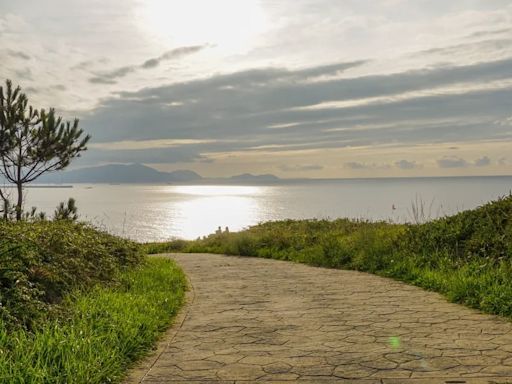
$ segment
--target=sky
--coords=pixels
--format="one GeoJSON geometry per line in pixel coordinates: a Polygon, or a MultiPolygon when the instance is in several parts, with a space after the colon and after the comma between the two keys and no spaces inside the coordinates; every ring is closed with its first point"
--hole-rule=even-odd
{"type": "Polygon", "coordinates": [[[405,177],[423,176],[512,175],[512,1],[494,0],[239,0],[0,0],[0,82],[7,78],[20,85],[35,107],[53,107],[66,118],[80,117],[81,127],[92,136],[88,151],[71,166],[76,168],[112,163],[142,163],[164,171],[188,169],[208,177],[222,177],[248,172],[256,174],[270,173],[285,178],[405,177]]]}

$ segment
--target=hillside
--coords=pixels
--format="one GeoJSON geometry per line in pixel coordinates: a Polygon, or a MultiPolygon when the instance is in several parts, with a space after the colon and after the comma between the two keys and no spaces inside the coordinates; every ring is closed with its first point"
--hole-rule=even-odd
{"type": "Polygon", "coordinates": [[[46,175],[37,180],[40,183],[154,183],[158,184],[162,183],[183,182],[202,180],[202,177],[193,171],[185,170],[179,170],[172,172],[162,172],[147,166],[140,164],[110,164],[108,165],[67,171],[46,175]]]}
{"type": "Polygon", "coordinates": [[[147,184],[161,184],[184,183],[192,182],[200,184],[220,184],[260,183],[275,182],[281,180],[276,176],[270,174],[256,175],[247,173],[226,178],[204,178],[195,172],[190,170],[178,170],[170,172],[163,172],[142,164],[135,163],[133,164],[110,164],[101,166],[85,168],[48,174],[37,179],[37,184],[62,184],[85,183],[128,184],[146,183],[147,184]]]}

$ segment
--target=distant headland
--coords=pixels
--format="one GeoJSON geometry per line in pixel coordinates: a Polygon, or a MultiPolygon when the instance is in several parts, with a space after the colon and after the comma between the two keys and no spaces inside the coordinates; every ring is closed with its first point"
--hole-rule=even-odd
{"type": "Polygon", "coordinates": [[[283,180],[272,174],[255,175],[246,173],[226,178],[205,178],[193,171],[187,170],[178,170],[170,172],[163,172],[142,164],[135,163],[133,164],[112,164],[66,171],[47,175],[38,179],[39,183],[47,184],[99,183],[114,184],[136,184],[140,183],[149,184],[172,184],[189,183],[208,184],[212,183],[231,184],[258,183],[271,183],[283,180]]]}

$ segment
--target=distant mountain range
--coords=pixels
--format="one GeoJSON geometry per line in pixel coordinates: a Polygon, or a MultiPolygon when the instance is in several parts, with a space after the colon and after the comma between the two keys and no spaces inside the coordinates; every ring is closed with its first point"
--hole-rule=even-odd
{"type": "Polygon", "coordinates": [[[68,184],[79,183],[100,183],[117,184],[146,183],[165,184],[195,182],[200,183],[217,182],[226,183],[235,182],[239,183],[256,182],[271,182],[281,180],[277,177],[269,174],[261,175],[243,174],[226,178],[210,179],[204,178],[195,172],[188,170],[179,170],[171,172],[162,172],[150,167],[140,164],[109,164],[109,165],[59,172],[45,175],[36,180],[38,184],[46,183],[68,184]]]}

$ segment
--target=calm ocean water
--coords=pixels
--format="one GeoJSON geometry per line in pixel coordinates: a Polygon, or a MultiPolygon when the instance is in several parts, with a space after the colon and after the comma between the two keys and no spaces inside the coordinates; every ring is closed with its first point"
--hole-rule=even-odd
{"type": "Polygon", "coordinates": [[[266,186],[191,185],[181,186],[119,185],[75,185],[71,188],[31,188],[27,190],[27,207],[36,206],[41,210],[51,214],[59,202],[73,196],[77,201],[81,217],[113,233],[141,241],[155,241],[177,238],[193,239],[213,232],[220,226],[234,231],[264,221],[291,218],[335,218],[344,217],[401,222],[415,220],[411,207],[414,202],[423,202],[425,218],[434,218],[466,209],[470,209],[509,193],[512,188],[512,177],[472,177],[466,178],[377,179],[297,182],[266,186]]]}

